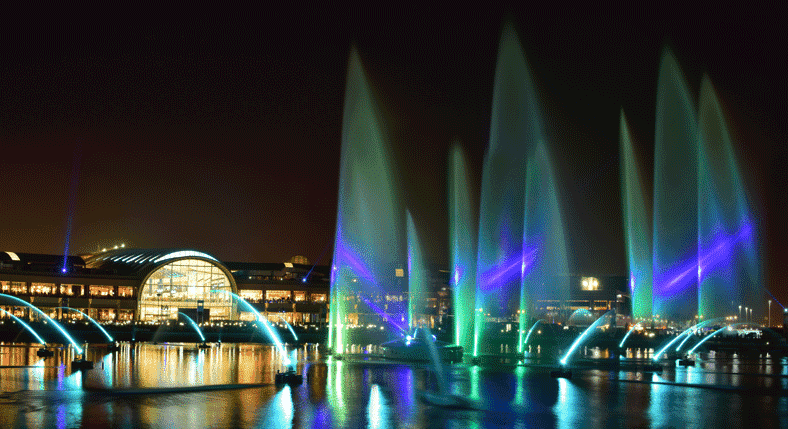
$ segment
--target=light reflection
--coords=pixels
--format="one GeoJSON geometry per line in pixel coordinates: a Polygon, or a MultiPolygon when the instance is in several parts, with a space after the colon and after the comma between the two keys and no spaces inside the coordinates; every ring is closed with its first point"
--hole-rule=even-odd
{"type": "Polygon", "coordinates": [[[558,378],[558,396],[557,401],[553,408],[553,412],[556,418],[556,426],[560,428],[575,428],[588,426],[586,419],[590,417],[587,412],[586,407],[586,402],[582,391],[569,380],[564,378],[558,378]]]}

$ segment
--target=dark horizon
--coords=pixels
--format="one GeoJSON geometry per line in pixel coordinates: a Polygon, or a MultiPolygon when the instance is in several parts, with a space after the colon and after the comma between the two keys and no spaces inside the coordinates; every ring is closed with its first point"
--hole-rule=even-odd
{"type": "Polygon", "coordinates": [[[367,16],[349,8],[292,13],[267,22],[237,21],[204,26],[201,22],[77,29],[62,34],[45,23],[7,31],[0,77],[2,158],[0,186],[5,190],[0,209],[0,250],[54,254],[65,253],[67,225],[71,216],[69,254],[86,253],[119,243],[141,248],[194,248],[228,261],[280,262],[301,254],[313,263],[328,264],[334,239],[345,75],[350,47],[355,44],[386,116],[405,196],[432,262],[447,263],[446,162],[452,141],[459,140],[467,153],[477,188],[489,132],[493,78],[500,30],[505,18],[514,22],[541,96],[543,123],[550,138],[570,250],[570,272],[624,276],[626,265],[619,180],[618,119],[621,108],[627,115],[646,179],[652,177],[656,82],[661,54],[666,45],[675,52],[696,102],[702,74],[708,74],[723,103],[761,230],[765,284],[786,305],[788,290],[779,283],[788,273],[778,257],[788,250],[784,210],[788,193],[785,114],[786,108],[779,26],[757,16],[685,17],[681,21],[657,9],[659,18],[602,12],[534,16],[530,11],[495,6],[490,9],[462,11],[452,16],[439,9],[367,16]]]}

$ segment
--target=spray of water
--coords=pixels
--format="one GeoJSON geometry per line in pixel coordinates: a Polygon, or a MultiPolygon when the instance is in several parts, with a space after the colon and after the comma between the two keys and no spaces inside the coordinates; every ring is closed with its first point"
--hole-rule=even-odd
{"type": "Polygon", "coordinates": [[[78,355],[83,354],[83,350],[61,325],[51,318],[38,308],[29,303],[18,298],[10,295],[0,293],[0,297],[9,299],[19,303],[30,308],[36,312],[49,323],[56,327],[55,328],[59,330],[64,337],[71,343],[75,350],[78,355]]]}

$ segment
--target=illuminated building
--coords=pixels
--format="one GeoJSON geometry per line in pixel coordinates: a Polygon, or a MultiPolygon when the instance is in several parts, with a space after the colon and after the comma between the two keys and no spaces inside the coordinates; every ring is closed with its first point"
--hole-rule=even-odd
{"type": "MultiPolygon", "coordinates": [[[[240,309],[229,293],[236,293],[251,303],[253,307],[277,322],[280,316],[294,324],[316,324],[325,322],[328,306],[328,267],[286,263],[259,263],[223,262],[206,253],[185,249],[137,249],[119,248],[93,254],[67,257],[52,255],[0,252],[0,292],[18,297],[40,308],[52,317],[76,317],[78,313],[63,311],[59,307],[75,308],[102,322],[139,320],[154,321],[177,318],[179,311],[201,321],[251,319],[250,315],[240,309]]],[[[0,307],[17,316],[28,316],[26,309],[0,300],[0,307]]]]}

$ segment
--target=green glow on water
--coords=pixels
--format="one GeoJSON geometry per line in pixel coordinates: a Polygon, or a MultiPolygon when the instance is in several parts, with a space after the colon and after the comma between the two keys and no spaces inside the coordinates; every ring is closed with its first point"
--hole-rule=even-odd
{"type": "Polygon", "coordinates": [[[632,316],[636,319],[650,319],[652,315],[652,264],[651,231],[649,219],[650,208],[647,204],[646,192],[644,192],[642,179],[633,148],[633,143],[623,110],[620,115],[620,144],[621,182],[623,215],[629,270],[629,284],[632,308],[632,316]]]}
{"type": "Polygon", "coordinates": [[[475,294],[476,266],[475,258],[476,252],[475,205],[472,200],[468,169],[464,155],[459,143],[455,142],[450,153],[448,176],[449,240],[450,274],[450,282],[453,292],[453,305],[455,321],[455,344],[462,346],[466,352],[474,351],[474,310],[471,304],[476,302],[475,294]]]}

